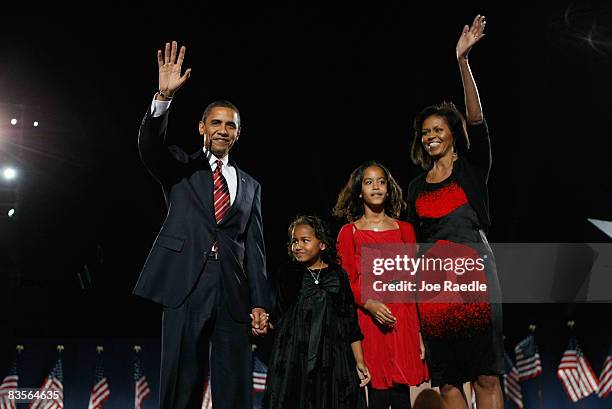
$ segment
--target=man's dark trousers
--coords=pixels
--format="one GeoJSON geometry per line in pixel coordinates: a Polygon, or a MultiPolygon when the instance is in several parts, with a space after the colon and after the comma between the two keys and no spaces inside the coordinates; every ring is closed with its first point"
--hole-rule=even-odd
{"type": "Polygon", "coordinates": [[[252,408],[252,355],[249,337],[251,328],[249,323],[236,322],[230,315],[223,292],[221,262],[209,256],[198,282],[183,304],[176,308],[164,307],[162,330],[162,348],[160,409],[201,409],[205,380],[210,367],[212,395],[215,409],[241,409],[252,408]]]}

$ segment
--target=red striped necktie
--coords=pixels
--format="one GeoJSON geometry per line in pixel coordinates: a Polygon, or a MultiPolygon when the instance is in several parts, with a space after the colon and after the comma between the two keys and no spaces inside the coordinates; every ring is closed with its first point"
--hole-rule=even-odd
{"type": "Polygon", "coordinates": [[[214,188],[213,192],[215,215],[216,222],[218,223],[222,220],[229,210],[230,206],[230,197],[228,185],[226,180],[222,173],[223,162],[221,160],[217,160],[217,166],[213,175],[213,182],[214,188]]]}

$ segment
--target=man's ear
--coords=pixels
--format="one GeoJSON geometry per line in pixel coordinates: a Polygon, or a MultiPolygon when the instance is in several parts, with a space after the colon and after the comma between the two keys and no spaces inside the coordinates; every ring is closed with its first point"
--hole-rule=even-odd
{"type": "Polygon", "coordinates": [[[203,136],[203,145],[206,146],[207,140],[206,132],[205,128],[205,124],[203,121],[199,121],[198,126],[198,131],[201,136],[203,136]]]}
{"type": "Polygon", "coordinates": [[[320,242],[320,250],[323,251],[327,248],[326,244],[322,242],[320,242]]]}
{"type": "Polygon", "coordinates": [[[236,140],[238,140],[241,134],[242,129],[239,125],[236,135],[236,140]]]}

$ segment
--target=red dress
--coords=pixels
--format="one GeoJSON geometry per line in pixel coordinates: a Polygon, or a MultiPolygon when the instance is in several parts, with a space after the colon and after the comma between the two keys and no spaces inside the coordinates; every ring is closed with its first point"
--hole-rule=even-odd
{"type": "Polygon", "coordinates": [[[399,229],[383,231],[359,230],[352,224],[347,224],[343,226],[339,233],[337,245],[342,267],[347,271],[352,289],[358,307],[358,321],[364,337],[362,344],[365,362],[371,374],[371,386],[376,389],[388,389],[397,384],[410,385],[418,385],[429,379],[428,369],[424,361],[420,359],[419,324],[415,303],[384,303],[398,320],[395,326],[389,331],[383,332],[373,317],[363,310],[363,303],[367,300],[361,300],[361,248],[362,244],[379,243],[416,243],[414,231],[411,224],[398,220],[399,229]]]}

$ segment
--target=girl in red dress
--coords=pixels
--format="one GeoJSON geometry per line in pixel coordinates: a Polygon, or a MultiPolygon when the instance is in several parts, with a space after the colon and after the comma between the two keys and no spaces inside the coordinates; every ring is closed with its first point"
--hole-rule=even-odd
{"type": "Polygon", "coordinates": [[[387,168],[373,160],[362,165],[353,171],[348,182],[339,195],[333,214],[350,222],[344,225],[339,232],[337,246],[342,266],[348,273],[351,286],[358,308],[358,321],[365,338],[362,342],[365,361],[371,376],[371,386],[368,390],[369,408],[410,408],[410,385],[420,385],[428,379],[428,369],[423,359],[423,347],[420,339],[418,318],[414,303],[385,303],[375,299],[362,299],[361,249],[363,244],[384,243],[415,243],[415,235],[411,224],[396,219],[405,207],[401,190],[387,168]]]}

